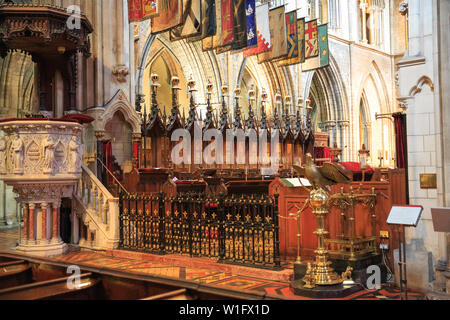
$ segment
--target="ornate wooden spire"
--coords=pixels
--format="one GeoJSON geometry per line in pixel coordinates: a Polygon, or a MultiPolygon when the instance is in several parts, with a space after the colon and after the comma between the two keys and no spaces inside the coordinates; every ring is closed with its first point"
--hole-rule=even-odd
{"type": "Polygon", "coordinates": [[[152,103],[151,112],[150,110],[148,125],[147,130],[151,130],[157,128],[162,131],[165,131],[165,127],[163,122],[161,118],[160,108],[159,108],[157,100],[157,91],[160,86],[159,82],[158,84],[159,77],[156,73],[151,75],[152,98],[152,103]],[[158,124],[158,127],[155,125],[158,124]]]}
{"type": "Polygon", "coordinates": [[[253,109],[253,105],[255,101],[255,94],[254,85],[252,85],[250,90],[249,93],[249,115],[248,119],[246,123],[247,130],[253,129],[257,128],[256,127],[255,115],[253,109]]]}
{"type": "Polygon", "coordinates": [[[267,93],[263,87],[262,91],[261,110],[261,122],[260,129],[263,130],[267,130],[269,129],[267,117],[265,107],[266,109],[266,104],[268,96],[267,93]]]}
{"type": "Polygon", "coordinates": [[[286,139],[291,133],[291,121],[289,112],[291,104],[291,98],[290,96],[286,96],[285,99],[285,104],[283,109],[284,111],[282,117],[282,124],[283,138],[286,139]]]}
{"type": "Polygon", "coordinates": [[[208,78],[208,82],[206,87],[207,93],[207,110],[205,118],[203,125],[203,130],[205,131],[209,129],[214,126],[214,118],[213,109],[211,103],[211,98],[212,94],[213,86],[210,80],[208,78]]]}
{"type": "Polygon", "coordinates": [[[236,88],[234,94],[235,92],[235,114],[233,124],[233,128],[234,130],[238,129],[242,129],[243,127],[242,117],[240,107],[240,98],[241,90],[240,88],[236,88]]]}
{"type": "Polygon", "coordinates": [[[228,86],[224,85],[222,88],[222,108],[218,121],[219,121],[218,125],[219,131],[223,131],[229,128],[229,120],[228,109],[226,103],[226,99],[228,96],[228,86]]]}
{"type": "Polygon", "coordinates": [[[278,114],[278,110],[281,110],[281,104],[282,106],[281,98],[282,100],[281,94],[277,93],[275,96],[275,104],[273,120],[273,124],[272,129],[277,130],[281,130],[281,122],[278,114]]]}
{"type": "Polygon", "coordinates": [[[190,130],[194,125],[197,120],[197,112],[196,108],[197,108],[194,98],[194,92],[196,92],[195,85],[196,85],[195,81],[191,78],[188,82],[188,84],[190,95],[190,106],[189,111],[188,118],[185,123],[185,129],[190,130]]]}
{"type": "MultiPolygon", "coordinates": [[[[171,131],[182,127],[182,123],[181,121],[179,108],[178,97],[178,93],[181,89],[179,86],[180,81],[178,77],[174,76],[171,80],[172,98],[172,108],[171,113],[168,120],[167,131],[171,131]]],[[[165,114],[165,109],[164,111],[164,116],[165,114]]],[[[163,117],[166,118],[166,116],[163,117]]]]}
{"type": "Polygon", "coordinates": [[[303,107],[303,99],[304,98],[300,97],[297,102],[297,108],[296,113],[295,122],[293,130],[294,134],[294,139],[298,139],[301,137],[302,133],[302,118],[301,111],[303,107]]]}

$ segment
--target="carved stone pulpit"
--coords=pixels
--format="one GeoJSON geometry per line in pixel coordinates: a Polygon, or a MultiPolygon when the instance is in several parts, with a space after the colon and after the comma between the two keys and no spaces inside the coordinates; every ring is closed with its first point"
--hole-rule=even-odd
{"type": "Polygon", "coordinates": [[[83,152],[81,141],[82,125],[72,121],[53,121],[42,119],[33,120],[0,120],[0,130],[6,134],[0,140],[0,179],[13,188],[14,193],[18,195],[16,200],[23,210],[24,222],[24,228],[21,235],[21,242],[17,250],[34,255],[49,256],[63,254],[68,246],[62,242],[60,235],[60,207],[62,198],[72,198],[74,189],[81,176],[81,167],[83,152]]]}

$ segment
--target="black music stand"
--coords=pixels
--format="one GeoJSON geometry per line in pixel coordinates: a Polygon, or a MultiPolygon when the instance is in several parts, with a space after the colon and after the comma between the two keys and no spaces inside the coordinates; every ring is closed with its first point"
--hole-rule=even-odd
{"type": "Polygon", "coordinates": [[[447,270],[450,270],[450,208],[431,208],[432,219],[435,233],[436,232],[446,233],[447,251],[447,270]]]}
{"type": "Polygon", "coordinates": [[[398,231],[399,247],[399,263],[400,280],[401,300],[408,300],[407,285],[406,253],[405,227],[416,227],[420,220],[421,215],[423,211],[423,206],[393,206],[387,220],[387,224],[392,225],[396,225],[401,226],[401,230],[398,231]]]}

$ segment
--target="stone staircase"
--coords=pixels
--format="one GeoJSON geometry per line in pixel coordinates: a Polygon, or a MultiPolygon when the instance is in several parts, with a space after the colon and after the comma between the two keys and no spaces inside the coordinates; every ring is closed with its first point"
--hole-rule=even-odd
{"type": "Polygon", "coordinates": [[[82,224],[79,226],[80,236],[78,244],[82,248],[97,250],[109,250],[116,249],[119,243],[119,199],[113,196],[88,167],[82,164],[82,175],[73,196],[73,209],[82,224]]]}

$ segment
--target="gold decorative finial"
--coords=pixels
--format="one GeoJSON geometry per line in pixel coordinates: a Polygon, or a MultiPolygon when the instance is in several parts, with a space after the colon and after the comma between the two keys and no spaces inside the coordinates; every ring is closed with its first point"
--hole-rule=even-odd
{"type": "Polygon", "coordinates": [[[180,80],[177,76],[173,76],[171,80],[172,85],[172,89],[178,90],[182,90],[181,89],[179,86],[180,80]]]}
{"type": "Polygon", "coordinates": [[[227,85],[225,85],[221,87],[223,96],[227,96],[229,91],[229,89],[227,85]]]}
{"type": "Polygon", "coordinates": [[[298,99],[298,106],[299,108],[303,108],[304,106],[304,100],[302,96],[301,95],[298,99]]]}
{"type": "Polygon", "coordinates": [[[208,94],[212,94],[213,86],[213,84],[212,84],[210,79],[208,79],[206,88],[208,93],[208,94]]]}
{"type": "Polygon", "coordinates": [[[159,76],[157,74],[153,74],[151,75],[152,83],[152,87],[159,88],[160,86],[159,82],[158,84],[159,76]]]}
{"type": "Polygon", "coordinates": [[[311,101],[312,100],[308,99],[306,101],[306,108],[310,110],[311,109],[312,109],[311,105],[311,101]]]}

